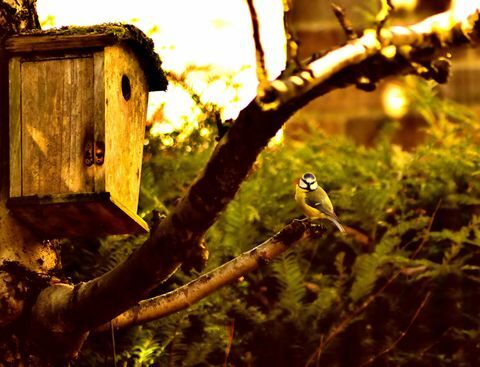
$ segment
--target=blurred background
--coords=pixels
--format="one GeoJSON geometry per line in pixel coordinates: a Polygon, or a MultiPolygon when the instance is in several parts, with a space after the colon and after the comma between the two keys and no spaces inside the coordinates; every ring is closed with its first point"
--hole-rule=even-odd
{"type": "MultiPolygon", "coordinates": [[[[381,82],[370,94],[350,87],[322,96],[294,115],[261,156],[236,198],[207,233],[206,242],[211,254],[207,270],[212,269],[267,239],[293,219],[303,217],[294,202],[294,180],[307,171],[313,171],[330,196],[340,218],[348,228],[346,237],[329,227],[326,236],[295,245],[283,256],[186,310],[152,323],[115,332],[117,366],[446,366],[480,366],[480,182],[478,62],[480,56],[474,48],[452,50],[452,74],[446,86],[412,77],[394,77],[381,82]]],[[[203,166],[217,142],[217,118],[232,119],[256,95],[255,54],[250,16],[245,0],[107,1],[37,0],[42,27],[120,22],[133,23],[153,38],[170,82],[167,92],[150,94],[139,212],[148,221],[154,208],[167,215],[203,166]]],[[[116,236],[100,239],[88,238],[63,242],[62,259],[65,275],[76,282],[103,274],[125,259],[146,238],[116,236]]],[[[344,43],[345,38],[326,0],[293,0],[290,12],[291,29],[299,45],[300,59],[344,43]]],[[[277,77],[285,64],[284,2],[280,0],[255,0],[269,78],[277,77]]],[[[459,17],[477,3],[472,1],[391,0],[396,9],[388,24],[410,24],[455,5],[459,17]]],[[[110,335],[92,335],[75,366],[114,366],[113,349],[110,335]]],[[[374,25],[380,5],[377,1],[339,0],[358,31],[374,25]]],[[[200,275],[180,271],[154,291],[152,296],[172,290],[200,275]]]]}

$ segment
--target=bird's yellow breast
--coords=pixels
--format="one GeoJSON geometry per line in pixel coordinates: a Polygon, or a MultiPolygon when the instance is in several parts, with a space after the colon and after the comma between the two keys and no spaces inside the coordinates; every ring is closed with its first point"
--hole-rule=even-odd
{"type": "Polygon", "coordinates": [[[306,198],[307,192],[297,186],[296,189],[295,195],[295,199],[297,203],[307,217],[314,218],[322,218],[326,217],[323,213],[313,207],[308,205],[305,200],[306,198]]]}

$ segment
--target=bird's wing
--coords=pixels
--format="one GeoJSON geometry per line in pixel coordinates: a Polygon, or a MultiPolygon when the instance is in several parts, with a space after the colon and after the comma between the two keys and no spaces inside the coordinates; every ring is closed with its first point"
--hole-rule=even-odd
{"type": "Polygon", "coordinates": [[[315,191],[307,194],[305,199],[307,204],[308,205],[320,211],[325,215],[330,216],[336,219],[337,218],[334,212],[332,204],[328,196],[324,190],[319,188],[315,191]]]}
{"type": "Polygon", "coordinates": [[[324,191],[319,188],[322,191],[318,191],[318,189],[314,192],[307,194],[305,200],[306,204],[316,209],[325,215],[327,219],[331,220],[337,227],[341,232],[345,232],[345,230],[339,219],[334,212],[332,204],[328,196],[324,191]]]}

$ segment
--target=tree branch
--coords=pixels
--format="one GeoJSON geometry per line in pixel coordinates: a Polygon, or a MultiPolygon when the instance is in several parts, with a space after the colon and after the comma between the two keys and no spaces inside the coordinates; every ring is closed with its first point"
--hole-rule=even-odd
{"type": "MultiPolygon", "coordinates": [[[[313,232],[310,222],[294,220],[275,235],[256,247],[240,255],[234,259],[182,286],[168,293],[139,302],[136,306],[116,317],[112,322],[115,328],[120,328],[141,324],[164,317],[189,307],[224,286],[234,281],[240,277],[264,264],[268,263],[275,257],[287,250],[291,245],[300,240],[312,236],[313,232]]],[[[108,331],[111,323],[105,323],[95,331],[108,331]]]]}
{"type": "Polygon", "coordinates": [[[215,221],[219,214],[233,198],[260,153],[277,131],[293,113],[313,99],[333,89],[353,84],[368,70],[375,70],[371,77],[377,80],[389,75],[412,71],[411,61],[419,58],[432,60],[436,52],[450,45],[473,43],[479,38],[480,23],[477,11],[470,18],[457,22],[451,22],[449,13],[444,13],[410,27],[395,27],[381,30],[382,40],[377,39],[375,30],[311,63],[308,70],[287,79],[274,81],[256,101],[252,101],[241,113],[227,134],[221,139],[206,166],[178,204],[151,234],[148,240],[121,265],[100,277],[70,288],[69,302],[58,301],[54,296],[56,286],[49,287],[39,295],[33,316],[42,323],[47,330],[57,327],[70,330],[90,330],[112,319],[147,297],[149,292],[178,268],[185,260],[201,251],[199,244],[205,232],[215,221]],[[397,52],[393,58],[386,57],[381,53],[389,46],[395,46],[397,52]]]}
{"type": "Polygon", "coordinates": [[[254,0],[247,0],[248,5],[251,19],[252,23],[253,37],[255,46],[256,56],[256,71],[258,80],[260,85],[263,85],[267,81],[267,77],[265,63],[265,56],[261,41],[260,32],[260,27],[257,14],[254,3],[254,0]]]}
{"type": "Polygon", "coordinates": [[[257,97],[258,102],[266,110],[275,109],[298,98],[313,89],[322,86],[330,80],[345,73],[345,70],[366,61],[380,57],[384,58],[383,64],[396,63],[404,66],[398,70],[407,69],[408,64],[423,56],[428,51],[427,59],[431,60],[434,52],[450,46],[456,46],[467,43],[477,43],[480,35],[480,25],[478,12],[473,13],[465,19],[457,20],[453,19],[453,12],[449,11],[431,17],[417,24],[407,27],[396,26],[382,29],[377,36],[377,30],[366,30],[361,38],[350,41],[344,46],[336,49],[309,64],[301,71],[296,74],[284,79],[278,79],[272,82],[261,91],[257,97]]]}
{"type": "Polygon", "coordinates": [[[343,7],[337,4],[333,3],[330,3],[331,7],[339,23],[345,34],[348,41],[351,41],[357,39],[358,37],[349,18],[347,16],[343,7]]]}
{"type": "Polygon", "coordinates": [[[298,45],[295,33],[292,28],[292,9],[293,7],[292,0],[283,0],[284,16],[283,18],[284,22],[285,37],[286,45],[286,58],[285,71],[292,71],[300,65],[300,62],[298,58],[298,45]]]}

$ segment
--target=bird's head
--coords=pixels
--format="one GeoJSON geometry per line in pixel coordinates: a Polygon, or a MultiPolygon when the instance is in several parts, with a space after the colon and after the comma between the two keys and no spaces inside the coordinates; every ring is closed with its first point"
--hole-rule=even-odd
{"type": "Polygon", "coordinates": [[[318,184],[315,175],[311,173],[305,173],[300,179],[298,183],[298,186],[302,189],[306,191],[314,191],[318,188],[318,184]]]}

